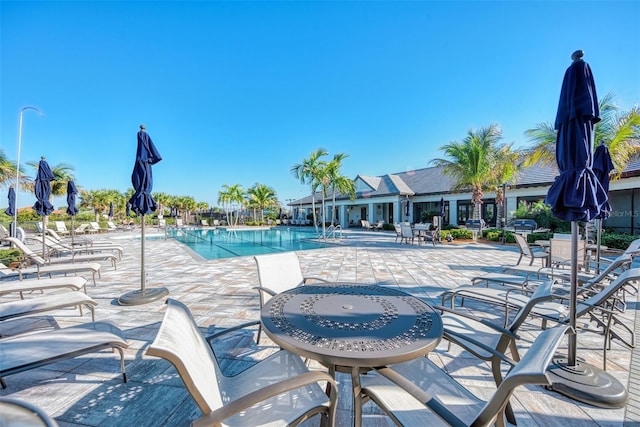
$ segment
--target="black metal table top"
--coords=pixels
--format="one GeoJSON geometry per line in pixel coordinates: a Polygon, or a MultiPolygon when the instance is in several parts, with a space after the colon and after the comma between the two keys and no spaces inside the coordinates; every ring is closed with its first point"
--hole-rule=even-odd
{"type": "Polygon", "coordinates": [[[395,289],[374,285],[337,284],[333,285],[305,285],[286,291],[271,298],[261,311],[261,320],[266,333],[277,344],[283,348],[299,355],[317,360],[326,365],[368,367],[382,366],[405,361],[424,355],[436,347],[442,335],[443,329],[441,318],[429,305],[410,295],[395,289]]]}

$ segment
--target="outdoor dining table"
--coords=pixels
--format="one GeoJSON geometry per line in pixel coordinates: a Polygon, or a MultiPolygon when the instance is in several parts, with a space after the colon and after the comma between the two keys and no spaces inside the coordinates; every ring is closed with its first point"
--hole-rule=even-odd
{"type": "Polygon", "coordinates": [[[327,285],[305,285],[288,290],[273,297],[266,303],[261,312],[261,320],[265,333],[280,347],[303,357],[315,360],[326,366],[333,377],[336,371],[351,373],[353,389],[353,426],[361,426],[362,406],[359,374],[374,368],[408,361],[427,354],[437,346],[443,334],[443,325],[440,316],[431,306],[419,299],[397,289],[375,285],[344,283],[327,285]]]}

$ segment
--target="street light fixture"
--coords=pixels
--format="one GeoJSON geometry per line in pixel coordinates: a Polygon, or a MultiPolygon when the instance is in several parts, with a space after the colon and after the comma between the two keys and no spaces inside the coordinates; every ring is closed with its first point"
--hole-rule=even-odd
{"type": "MultiPolygon", "coordinates": [[[[35,111],[39,114],[41,118],[45,116],[38,108],[31,106],[25,106],[19,110],[19,125],[18,144],[17,149],[16,172],[16,190],[18,190],[19,186],[20,166],[20,162],[21,144],[22,134],[23,112],[29,110],[35,111]]],[[[17,237],[17,229],[18,195],[18,191],[16,191],[16,200],[15,202],[16,208],[14,213],[13,230],[13,237],[17,237]]]]}

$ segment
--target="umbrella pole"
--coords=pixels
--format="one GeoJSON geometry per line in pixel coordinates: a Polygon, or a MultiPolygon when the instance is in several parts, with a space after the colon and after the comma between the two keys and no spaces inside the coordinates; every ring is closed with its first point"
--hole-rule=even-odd
{"type": "Polygon", "coordinates": [[[600,265],[601,247],[601,243],[602,223],[602,219],[597,219],[597,225],[596,244],[597,242],[596,249],[596,267],[595,265],[596,274],[600,274],[600,265]]]}
{"type": "Polygon", "coordinates": [[[140,213],[141,217],[141,283],[140,290],[131,291],[121,296],[118,300],[118,305],[139,305],[149,303],[162,298],[166,297],[169,293],[168,289],[163,287],[153,288],[146,289],[145,256],[145,215],[140,213]]]}
{"type": "Polygon", "coordinates": [[[45,260],[49,259],[48,258],[47,254],[45,251],[45,240],[46,236],[45,221],[45,216],[43,216],[42,219],[42,255],[45,260]]]}
{"type": "Polygon", "coordinates": [[[142,214],[141,223],[141,292],[144,296],[145,290],[145,281],[146,283],[145,276],[145,216],[146,215],[142,214]]]}
{"type": "Polygon", "coordinates": [[[605,371],[582,361],[577,360],[576,308],[577,304],[578,226],[577,221],[572,221],[571,226],[571,246],[572,256],[571,260],[570,311],[570,323],[571,329],[568,344],[568,358],[555,357],[548,369],[548,376],[552,389],[570,398],[595,406],[605,408],[621,408],[625,407],[629,397],[627,390],[618,380],[605,371]]]}
{"type": "Polygon", "coordinates": [[[571,331],[569,336],[568,349],[568,367],[576,367],[577,332],[576,327],[577,288],[578,252],[578,225],[577,221],[571,221],[571,258],[570,281],[570,309],[569,313],[570,321],[570,327],[571,331]]]}

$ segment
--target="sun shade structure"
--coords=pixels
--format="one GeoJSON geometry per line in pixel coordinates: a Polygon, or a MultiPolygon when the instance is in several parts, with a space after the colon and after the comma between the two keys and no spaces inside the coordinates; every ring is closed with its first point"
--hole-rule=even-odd
{"type": "Polygon", "coordinates": [[[157,205],[152,196],[153,180],[151,166],[163,160],[153,143],[150,137],[146,132],[145,126],[141,124],[140,129],[137,135],[137,150],[135,163],[131,178],[134,190],[134,194],[129,201],[132,210],[141,217],[141,290],[129,292],[121,296],[117,302],[121,305],[138,305],[151,302],[167,296],[169,293],[167,289],[162,287],[149,289],[146,288],[145,269],[145,215],[153,212],[157,209],[157,205]]]}
{"type": "Polygon", "coordinates": [[[67,181],[67,208],[66,210],[67,214],[71,216],[71,237],[72,245],[74,245],[75,230],[74,223],[74,219],[78,212],[78,209],[76,205],[76,196],[78,192],[77,188],[73,180],[67,181]]]}
{"type": "MultiPolygon", "coordinates": [[[[595,151],[593,161],[593,171],[608,197],[610,179],[610,173],[615,169],[607,146],[606,146],[602,140],[595,151]]],[[[597,222],[596,239],[597,244],[596,255],[596,271],[599,272],[600,268],[600,255],[601,243],[602,221],[610,216],[612,208],[608,200],[607,200],[601,208],[600,214],[596,218],[597,222]]]]}
{"type": "Polygon", "coordinates": [[[555,358],[550,371],[553,375],[552,388],[557,391],[579,401],[601,407],[623,407],[629,396],[624,386],[604,371],[583,362],[578,363],[576,355],[577,342],[576,327],[578,249],[578,221],[588,221],[597,217],[607,201],[607,195],[592,168],[593,160],[594,125],[600,121],[598,103],[594,79],[589,65],[582,60],[584,53],[580,49],[572,54],[573,62],[566,71],[562,86],[555,125],[557,131],[556,154],[560,174],[550,188],[544,201],[551,206],[552,212],[559,218],[571,222],[571,234],[570,325],[574,332],[569,338],[568,358],[555,358]]]}
{"type": "MultiPolygon", "coordinates": [[[[36,180],[35,181],[35,195],[37,200],[33,207],[33,208],[42,218],[42,224],[43,236],[46,230],[45,221],[45,217],[52,213],[54,209],[53,205],[49,201],[51,194],[51,186],[50,182],[55,179],[55,177],[43,155],[39,163],[36,180]]],[[[42,252],[43,256],[45,256],[45,246],[43,241],[42,252]]]]}

